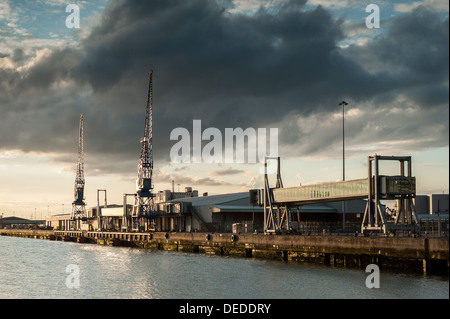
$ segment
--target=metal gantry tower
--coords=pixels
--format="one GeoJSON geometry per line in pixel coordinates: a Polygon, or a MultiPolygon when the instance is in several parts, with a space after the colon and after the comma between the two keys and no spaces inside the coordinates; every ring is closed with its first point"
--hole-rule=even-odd
{"type": "Polygon", "coordinates": [[[292,209],[297,208],[297,229],[300,230],[300,220],[299,207],[305,205],[355,200],[368,199],[361,225],[361,233],[381,232],[386,235],[390,232],[412,232],[416,233],[420,232],[421,227],[415,212],[413,200],[416,196],[416,180],[412,173],[411,156],[384,156],[376,155],[368,157],[368,177],[361,179],[305,185],[284,188],[281,179],[279,158],[265,157],[264,189],[253,189],[249,191],[250,204],[264,207],[264,232],[276,234],[291,231],[292,209]],[[380,169],[379,161],[398,161],[400,165],[400,175],[380,175],[380,169]],[[387,221],[380,200],[397,200],[397,212],[395,221],[387,221]],[[269,186],[267,168],[267,160],[278,159],[277,182],[275,187],[269,186]]]}
{"type": "Polygon", "coordinates": [[[79,134],[78,147],[78,151],[75,182],[74,189],[74,202],[72,203],[71,222],[71,228],[75,229],[79,227],[79,221],[86,221],[85,205],[84,198],[84,188],[85,184],[84,173],[84,156],[83,133],[83,114],[81,114],[80,119],[79,134]]]}
{"type": "Polygon", "coordinates": [[[155,227],[156,217],[154,205],[154,198],[152,180],[153,163],[152,142],[152,106],[153,98],[152,75],[153,71],[149,70],[149,82],[147,102],[144,135],[140,142],[142,145],[141,153],[138,165],[138,173],[136,182],[137,186],[137,191],[135,197],[135,203],[132,212],[132,229],[135,231],[139,230],[145,225],[141,225],[142,217],[147,218],[147,229],[152,229],[155,227]]]}
{"type": "Polygon", "coordinates": [[[275,205],[272,203],[273,197],[270,190],[268,174],[267,170],[268,164],[268,160],[277,160],[277,165],[276,184],[275,188],[283,188],[280,169],[280,157],[270,157],[266,156],[264,166],[264,232],[267,233],[273,232],[275,233],[279,233],[283,230],[290,230],[289,222],[290,224],[290,209],[289,205],[283,204],[279,205],[275,205]]]}
{"type": "Polygon", "coordinates": [[[412,169],[411,156],[384,156],[376,155],[368,157],[368,173],[369,181],[368,185],[369,193],[373,196],[369,196],[361,228],[361,232],[382,231],[386,234],[389,231],[393,232],[400,231],[412,231],[415,233],[420,232],[421,227],[416,215],[415,208],[413,200],[416,196],[416,181],[412,174],[412,169]],[[380,199],[387,200],[396,200],[397,204],[397,213],[394,223],[386,223],[385,216],[381,209],[380,199]],[[390,176],[380,175],[379,170],[380,166],[379,161],[398,161],[400,165],[400,175],[390,176]]]}

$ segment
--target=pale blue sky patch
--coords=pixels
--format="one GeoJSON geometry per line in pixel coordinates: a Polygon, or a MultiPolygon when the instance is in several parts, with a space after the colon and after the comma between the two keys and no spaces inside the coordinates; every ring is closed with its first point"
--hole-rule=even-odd
{"type": "Polygon", "coordinates": [[[68,14],[65,10],[68,4],[75,4],[79,6],[80,10],[81,27],[88,27],[88,24],[84,25],[91,17],[101,14],[106,4],[106,0],[86,1],[75,0],[71,1],[65,0],[41,0],[37,1],[31,0],[20,1],[16,0],[10,0],[0,6],[0,17],[8,15],[8,19],[0,19],[0,29],[10,37],[18,37],[26,35],[35,39],[52,39],[57,38],[69,41],[74,39],[72,31],[66,27],[65,21],[68,14]]]}

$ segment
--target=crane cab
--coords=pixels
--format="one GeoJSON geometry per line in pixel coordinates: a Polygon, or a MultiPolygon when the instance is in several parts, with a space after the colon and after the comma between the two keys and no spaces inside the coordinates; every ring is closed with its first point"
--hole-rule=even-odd
{"type": "Polygon", "coordinates": [[[152,189],[152,179],[150,178],[140,178],[138,184],[138,188],[141,190],[148,191],[152,189]]]}
{"type": "Polygon", "coordinates": [[[75,192],[74,196],[75,198],[75,202],[82,202],[84,199],[84,189],[76,189],[75,192]]]}

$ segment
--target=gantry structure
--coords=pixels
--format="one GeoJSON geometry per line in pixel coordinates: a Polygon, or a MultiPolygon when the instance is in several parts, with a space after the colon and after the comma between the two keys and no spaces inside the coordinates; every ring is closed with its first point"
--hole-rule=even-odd
{"type": "Polygon", "coordinates": [[[368,199],[361,226],[361,232],[381,232],[386,234],[390,231],[402,230],[419,231],[420,227],[415,212],[413,200],[416,194],[416,184],[415,179],[412,175],[410,156],[384,156],[377,155],[368,157],[368,177],[361,179],[290,187],[284,188],[281,178],[279,157],[265,157],[264,189],[258,189],[250,190],[250,204],[264,206],[264,233],[279,233],[290,231],[291,209],[297,209],[303,205],[363,199],[368,199]],[[397,200],[396,220],[392,223],[387,223],[383,212],[380,206],[380,200],[397,200]],[[398,161],[400,165],[400,174],[394,176],[380,175],[379,168],[379,161],[398,161]],[[267,170],[268,162],[273,160],[277,161],[276,183],[275,187],[270,187],[267,170]]]}

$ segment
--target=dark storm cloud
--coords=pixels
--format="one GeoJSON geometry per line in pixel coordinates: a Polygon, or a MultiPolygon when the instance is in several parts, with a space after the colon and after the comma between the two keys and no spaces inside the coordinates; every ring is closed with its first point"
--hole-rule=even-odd
{"type": "Polygon", "coordinates": [[[243,170],[237,169],[231,168],[233,167],[228,167],[228,168],[217,170],[211,171],[210,170],[209,175],[216,176],[237,175],[239,174],[243,174],[246,172],[243,170]]]}
{"type": "MultiPolygon", "coordinates": [[[[395,148],[404,152],[416,151],[431,148],[448,146],[448,112],[449,90],[448,86],[449,54],[449,30],[448,17],[442,22],[438,13],[424,6],[420,6],[410,13],[393,19],[386,34],[371,41],[365,46],[354,45],[340,51],[345,57],[357,62],[371,74],[360,79],[367,80],[364,84],[352,82],[345,72],[342,78],[345,82],[355,84],[355,91],[345,96],[346,100],[350,99],[349,109],[355,106],[362,109],[367,113],[354,120],[346,118],[347,144],[366,146],[371,143],[385,142],[380,147],[391,144],[395,146],[377,149],[380,151],[396,152],[395,148]],[[389,113],[392,108],[398,109],[393,113],[389,113]]],[[[342,129],[340,121],[323,118],[323,114],[311,118],[310,121],[321,119],[315,128],[301,127],[293,114],[284,120],[280,135],[286,145],[298,145],[296,155],[318,154],[322,152],[329,152],[330,148],[335,149],[342,137],[338,132],[342,129]]],[[[297,115],[306,115],[299,111],[297,115]]],[[[336,104],[335,112],[339,111],[336,104]]]]}
{"type": "Polygon", "coordinates": [[[448,104],[449,37],[449,22],[448,17],[442,22],[438,13],[424,6],[420,6],[410,13],[394,19],[387,35],[370,43],[366,46],[354,47],[349,48],[350,56],[372,69],[387,72],[395,85],[391,90],[405,90],[408,95],[412,95],[422,107],[436,106],[444,103],[448,104]]]}
{"type": "Polygon", "coordinates": [[[102,25],[93,31],[91,35],[84,43],[86,56],[78,68],[79,77],[87,81],[97,90],[107,90],[125,77],[134,81],[141,81],[147,68],[153,67],[158,78],[159,94],[167,112],[174,110],[185,110],[203,115],[205,109],[213,108],[220,112],[224,106],[237,108],[237,99],[256,97],[271,97],[296,90],[321,77],[325,71],[330,74],[340,66],[339,56],[335,56],[335,65],[331,71],[320,65],[330,66],[330,54],[335,48],[335,44],[342,36],[339,27],[328,12],[320,8],[310,12],[299,12],[293,1],[287,3],[275,16],[261,10],[254,17],[242,16],[229,16],[213,0],[181,1],[172,1],[119,1],[107,9],[102,25]]]}
{"type": "MultiPolygon", "coordinates": [[[[216,127],[222,130],[226,127],[267,127],[290,119],[280,131],[280,142],[294,145],[303,138],[293,120],[300,115],[306,117],[319,112],[334,112],[338,110],[337,102],[350,96],[355,105],[391,103],[399,94],[406,94],[424,107],[448,105],[448,19],[442,23],[437,14],[422,7],[392,21],[390,31],[367,46],[342,49],[336,45],[345,37],[341,21],[334,18],[330,12],[320,6],[311,10],[305,10],[305,1],[285,1],[275,10],[260,9],[253,15],[229,14],[224,8],[233,8],[233,2],[202,0],[154,0],[149,1],[119,0],[109,2],[99,24],[78,47],[55,50],[22,75],[12,71],[0,71],[1,108],[8,111],[2,118],[0,148],[15,146],[20,149],[71,152],[75,149],[79,113],[85,113],[86,152],[103,155],[106,161],[110,153],[118,164],[139,157],[139,139],[143,132],[147,87],[147,73],[150,68],[154,70],[154,156],[161,160],[169,160],[169,151],[174,142],[169,140],[171,130],[182,126],[192,132],[192,119],[201,119],[203,128],[216,127]]],[[[315,132],[321,144],[304,148],[312,153],[328,146],[334,137],[315,132]]],[[[98,162],[98,170],[114,170],[98,162]]],[[[314,143],[316,137],[311,135],[310,143],[314,143]]],[[[13,54],[20,60],[20,51],[13,54]]]]}
{"type": "Polygon", "coordinates": [[[376,45],[372,45],[367,49],[373,49],[381,62],[392,64],[402,65],[413,73],[421,76],[428,75],[445,80],[448,76],[448,65],[449,27],[448,18],[442,22],[439,18],[438,14],[424,7],[419,7],[410,14],[397,18],[392,25],[389,32],[389,36],[382,40],[378,41],[376,45]]]}
{"type": "Polygon", "coordinates": [[[49,88],[53,84],[59,81],[66,80],[71,78],[73,68],[79,63],[79,59],[78,52],[72,49],[66,48],[68,49],[57,50],[51,53],[47,58],[43,59],[34,65],[27,73],[25,78],[20,83],[17,88],[21,92],[25,91],[30,88],[45,89],[49,88]]]}
{"type": "Polygon", "coordinates": [[[108,107],[122,114],[125,105],[137,112],[145,107],[146,73],[149,68],[155,69],[154,102],[155,156],[167,159],[171,143],[169,139],[171,130],[177,127],[184,127],[191,131],[192,119],[201,119],[204,127],[263,127],[280,120],[288,113],[295,112],[304,114],[334,107],[335,101],[346,95],[366,96],[388,87],[390,81],[376,81],[357,64],[339,54],[336,43],[343,38],[339,21],[335,20],[329,12],[320,7],[310,11],[302,11],[305,1],[286,1],[275,14],[261,8],[254,16],[240,15],[229,15],[213,1],[199,0],[195,1],[117,1],[106,9],[102,22],[83,43],[83,59],[74,72],[79,83],[89,83],[99,97],[99,104],[110,96],[117,100],[108,102],[108,107]],[[124,87],[129,91],[117,94],[124,87]]]}

